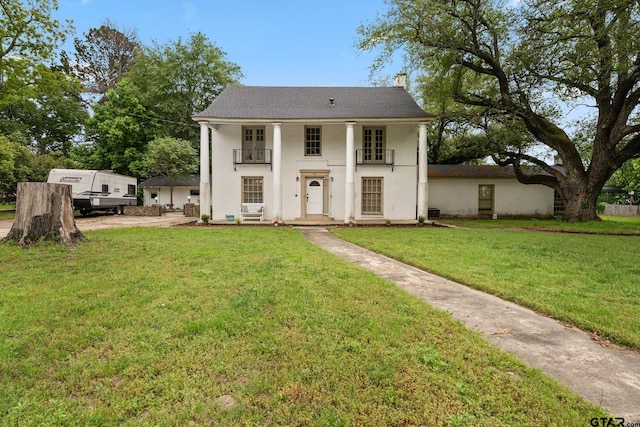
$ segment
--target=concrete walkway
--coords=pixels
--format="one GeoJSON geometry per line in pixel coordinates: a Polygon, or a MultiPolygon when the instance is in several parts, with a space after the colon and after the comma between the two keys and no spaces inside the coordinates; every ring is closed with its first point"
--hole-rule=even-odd
{"type": "Polygon", "coordinates": [[[513,354],[531,366],[537,368],[566,385],[585,399],[601,406],[617,417],[623,417],[626,423],[640,423],[640,353],[613,345],[603,345],[595,341],[586,333],[576,328],[565,325],[514,304],[423,271],[341,240],[324,228],[302,228],[301,232],[307,239],[334,254],[382,277],[435,307],[450,312],[453,317],[464,323],[470,328],[480,331],[490,341],[503,350],[513,354]]]}

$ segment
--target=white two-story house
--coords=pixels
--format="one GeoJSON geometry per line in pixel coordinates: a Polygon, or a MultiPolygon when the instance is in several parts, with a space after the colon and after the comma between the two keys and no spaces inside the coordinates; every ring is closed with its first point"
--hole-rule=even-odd
{"type": "Polygon", "coordinates": [[[246,204],[263,206],[263,221],[320,220],[324,218],[348,222],[369,219],[408,220],[427,215],[427,153],[426,124],[433,116],[423,111],[403,87],[266,87],[232,86],[225,89],[208,108],[192,118],[201,125],[200,154],[200,195],[201,213],[211,213],[212,220],[221,220],[230,215],[238,217],[246,204]]]}

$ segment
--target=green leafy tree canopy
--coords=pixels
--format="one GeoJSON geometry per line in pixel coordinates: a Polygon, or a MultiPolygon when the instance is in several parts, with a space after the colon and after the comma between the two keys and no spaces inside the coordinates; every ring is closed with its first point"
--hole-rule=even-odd
{"type": "Polygon", "coordinates": [[[139,90],[142,103],[155,112],[156,116],[163,119],[160,123],[166,135],[192,141],[198,141],[199,129],[190,117],[205,109],[226,86],[237,84],[242,75],[239,66],[226,60],[226,54],[201,33],[195,33],[186,41],[181,38],[163,45],[157,43],[142,49],[128,77],[139,90]]]}
{"type": "Polygon", "coordinates": [[[63,23],[51,18],[52,12],[57,9],[57,0],[2,0],[0,4],[0,132],[9,135],[19,132],[28,139],[31,148],[41,154],[54,152],[69,153],[73,138],[80,132],[81,125],[86,116],[80,99],[81,87],[79,82],[56,65],[57,59],[56,49],[61,45],[72,30],[70,22],[63,23]]]}
{"type": "Polygon", "coordinates": [[[29,84],[29,69],[36,65],[45,63],[54,57],[54,52],[66,39],[67,35],[71,33],[72,27],[69,21],[63,23],[51,17],[52,12],[58,8],[57,0],[1,0],[0,5],[0,91],[4,88],[5,81],[8,75],[20,76],[21,84],[29,84]]]}
{"type": "Polygon", "coordinates": [[[87,132],[89,137],[93,142],[92,149],[85,160],[88,167],[98,169],[110,169],[123,174],[141,177],[143,171],[142,166],[148,143],[162,133],[161,129],[152,112],[142,104],[138,88],[125,77],[119,84],[117,88],[108,92],[105,102],[94,106],[94,114],[87,122],[87,132]]]}

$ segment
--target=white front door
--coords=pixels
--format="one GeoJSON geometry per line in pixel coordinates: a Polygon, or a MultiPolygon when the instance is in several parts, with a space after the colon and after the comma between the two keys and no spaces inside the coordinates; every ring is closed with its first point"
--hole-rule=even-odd
{"type": "Polygon", "coordinates": [[[307,179],[306,208],[306,213],[309,215],[319,215],[323,214],[323,189],[322,185],[323,181],[322,179],[307,179]]]}

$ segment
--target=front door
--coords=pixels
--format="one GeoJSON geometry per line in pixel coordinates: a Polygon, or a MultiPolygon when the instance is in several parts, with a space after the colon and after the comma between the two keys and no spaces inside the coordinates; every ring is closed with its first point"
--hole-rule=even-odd
{"type": "Polygon", "coordinates": [[[307,179],[306,198],[306,211],[307,215],[323,215],[323,180],[314,178],[314,179],[307,179]]]}

